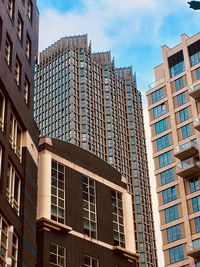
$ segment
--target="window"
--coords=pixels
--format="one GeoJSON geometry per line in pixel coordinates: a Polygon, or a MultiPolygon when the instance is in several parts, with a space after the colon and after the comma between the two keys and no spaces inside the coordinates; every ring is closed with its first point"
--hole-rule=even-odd
{"type": "Polygon", "coordinates": [[[177,205],[170,207],[164,210],[165,215],[165,219],[166,223],[173,221],[179,218],[179,214],[178,205],[177,205]]]}
{"type": "Polygon", "coordinates": [[[179,62],[179,63],[175,65],[170,68],[170,76],[171,78],[181,73],[185,70],[184,61],[183,61],[179,62]]]}
{"type": "Polygon", "coordinates": [[[0,128],[3,132],[4,126],[4,121],[5,107],[5,100],[4,96],[0,90],[0,128]]]}
{"type": "Polygon", "coordinates": [[[64,165],[61,164],[56,161],[52,160],[51,171],[51,219],[64,224],[65,222],[65,169],[64,165]]]}
{"type": "Polygon", "coordinates": [[[182,238],[181,231],[181,225],[177,225],[173,226],[169,228],[167,228],[167,237],[168,243],[178,240],[182,238]]]}
{"type": "Polygon", "coordinates": [[[157,106],[153,109],[154,119],[159,117],[166,113],[166,108],[165,103],[162,104],[157,106]]]}
{"type": "Polygon", "coordinates": [[[84,267],[99,267],[99,263],[98,259],[94,258],[90,256],[85,256],[84,259],[84,267]]]}
{"type": "Polygon", "coordinates": [[[49,252],[50,258],[49,256],[50,262],[50,264],[55,265],[58,267],[65,267],[66,265],[66,249],[63,247],[59,245],[52,243],[51,242],[49,248],[49,252]]]}
{"type": "Polygon", "coordinates": [[[195,226],[196,232],[200,232],[200,217],[198,217],[194,219],[195,223],[195,226]]]}
{"type": "Polygon", "coordinates": [[[151,94],[152,102],[153,103],[155,103],[164,98],[164,90],[165,89],[161,88],[157,90],[151,94]]]}
{"type": "Polygon", "coordinates": [[[31,56],[31,42],[29,37],[27,33],[26,40],[26,48],[25,53],[28,60],[30,60],[31,56]]]}
{"type": "Polygon", "coordinates": [[[190,60],[191,66],[193,66],[199,63],[200,61],[200,52],[195,53],[194,55],[190,56],[190,60]]]}
{"type": "Polygon", "coordinates": [[[15,1],[13,0],[8,0],[7,9],[9,15],[12,20],[14,20],[14,11],[15,1]]]}
{"type": "Polygon", "coordinates": [[[195,71],[196,75],[196,79],[200,79],[200,68],[197,68],[195,71]]]}
{"type": "Polygon", "coordinates": [[[28,2],[27,9],[27,13],[28,17],[30,20],[31,22],[32,18],[32,10],[33,12],[32,8],[33,10],[32,2],[29,0],[28,2]]]}
{"type": "Polygon", "coordinates": [[[16,234],[14,233],[13,232],[12,241],[12,252],[11,256],[12,262],[12,267],[17,267],[17,266],[18,260],[17,262],[18,256],[18,238],[16,234]]]}
{"type": "Polygon", "coordinates": [[[8,168],[7,181],[6,192],[6,196],[8,201],[19,216],[20,198],[20,191],[21,183],[20,179],[13,166],[9,162],[8,168]]]}
{"type": "Polygon", "coordinates": [[[83,212],[84,216],[83,221],[84,225],[83,226],[84,230],[84,234],[92,238],[97,239],[97,222],[96,203],[96,185],[94,180],[88,177],[84,176],[83,178],[82,176],[83,195],[83,212]]]}
{"type": "Polygon", "coordinates": [[[21,76],[21,63],[18,58],[19,57],[16,57],[15,68],[15,79],[17,86],[20,86],[21,76]]]}
{"type": "Polygon", "coordinates": [[[182,138],[184,139],[192,135],[191,129],[191,125],[189,124],[186,125],[182,127],[181,128],[182,138]]]}
{"type": "Polygon", "coordinates": [[[173,263],[175,263],[179,261],[184,260],[184,256],[183,245],[180,245],[169,249],[169,253],[170,261],[171,265],[173,263]]]}
{"type": "Polygon", "coordinates": [[[0,253],[1,251],[0,256],[0,263],[2,267],[6,266],[7,260],[8,241],[9,226],[8,225],[2,216],[0,214],[0,253]]]}
{"type": "Polygon", "coordinates": [[[2,148],[0,144],[0,180],[1,178],[1,173],[2,159],[2,148]]]}
{"type": "Polygon", "coordinates": [[[169,146],[170,146],[169,135],[169,134],[164,136],[160,138],[159,138],[156,140],[157,144],[157,149],[158,151],[163,149],[169,146]]]}
{"type": "Polygon", "coordinates": [[[116,191],[112,190],[112,208],[113,222],[114,240],[114,245],[116,246],[120,246],[125,248],[125,239],[124,230],[123,213],[122,198],[122,194],[116,191]]]}
{"type": "Polygon", "coordinates": [[[22,131],[16,119],[12,113],[11,112],[10,122],[10,126],[9,141],[12,148],[16,154],[19,158],[21,161],[22,149],[22,131]]]}
{"type": "Polygon", "coordinates": [[[184,77],[182,77],[176,80],[175,81],[175,87],[176,91],[177,91],[185,87],[184,81],[184,77]]]}
{"type": "Polygon", "coordinates": [[[177,96],[177,102],[178,106],[180,106],[186,103],[187,102],[186,97],[186,93],[185,92],[180,94],[177,96]]]}
{"type": "Polygon", "coordinates": [[[169,183],[173,181],[174,181],[174,172],[172,168],[170,169],[165,171],[160,174],[161,180],[161,185],[164,185],[169,183]]]}
{"type": "Polygon", "coordinates": [[[195,267],[200,267],[200,261],[198,261],[195,263],[195,267]]]}
{"type": "Polygon", "coordinates": [[[29,96],[30,88],[30,84],[27,78],[28,77],[25,77],[24,86],[24,100],[26,104],[29,104],[29,96]]]}
{"type": "Polygon", "coordinates": [[[167,130],[168,129],[168,125],[167,118],[164,119],[156,123],[155,124],[155,133],[158,134],[163,132],[167,130]]]}
{"type": "Polygon", "coordinates": [[[171,151],[169,151],[165,153],[160,155],[159,158],[159,167],[161,168],[165,166],[166,166],[172,162],[172,160],[171,151]]]}
{"type": "Polygon", "coordinates": [[[9,35],[8,37],[8,33],[6,36],[5,49],[5,59],[8,66],[11,67],[12,53],[12,45],[9,35]]]}
{"type": "Polygon", "coordinates": [[[189,179],[189,183],[190,191],[191,193],[196,191],[200,189],[199,186],[199,182],[198,178],[194,178],[190,180],[189,179]]]}
{"type": "Polygon", "coordinates": [[[180,109],[179,114],[180,122],[184,122],[185,120],[189,119],[189,115],[188,108],[186,108],[181,110],[180,109]]]}
{"type": "Polygon", "coordinates": [[[196,212],[200,210],[200,196],[196,196],[198,197],[192,198],[192,200],[193,212],[196,212]]]}
{"type": "Polygon", "coordinates": [[[17,28],[17,35],[20,41],[22,41],[23,35],[23,21],[21,17],[20,13],[18,13],[17,28]]]}
{"type": "Polygon", "coordinates": [[[196,248],[200,248],[200,239],[196,239],[192,241],[193,247],[196,248]]]}
{"type": "Polygon", "coordinates": [[[172,187],[167,189],[162,192],[163,194],[163,202],[166,203],[172,201],[176,199],[176,187],[174,186],[172,187]]]}

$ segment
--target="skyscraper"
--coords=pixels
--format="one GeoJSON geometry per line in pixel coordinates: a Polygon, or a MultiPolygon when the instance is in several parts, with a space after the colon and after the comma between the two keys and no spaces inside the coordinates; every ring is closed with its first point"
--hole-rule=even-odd
{"type": "Polygon", "coordinates": [[[116,68],[110,52],[92,53],[91,48],[91,44],[88,45],[87,34],[82,36],[64,37],[46,49],[40,54],[40,58],[35,77],[35,96],[34,116],[40,130],[41,136],[55,137],[72,143],[92,152],[116,168],[126,178],[129,191],[132,195],[135,231],[136,249],[140,254],[142,267],[150,266],[157,267],[157,262],[151,198],[144,131],[141,96],[136,87],[136,81],[131,67],[125,68],[116,68]]]}
{"type": "Polygon", "coordinates": [[[8,0],[6,1],[0,1],[0,266],[26,266],[30,267],[35,266],[36,260],[36,215],[37,193],[37,145],[39,132],[33,118],[33,89],[35,60],[38,52],[38,12],[35,0],[28,0],[20,1],[8,0]]]}
{"type": "Polygon", "coordinates": [[[155,78],[155,82],[150,86],[152,87],[147,93],[153,149],[153,156],[155,164],[155,175],[157,184],[157,188],[163,243],[163,247],[165,262],[165,266],[191,266],[200,267],[200,166],[199,155],[200,105],[200,33],[189,38],[185,33],[181,37],[181,43],[172,48],[163,45],[162,49],[163,63],[154,68],[155,78]]]}

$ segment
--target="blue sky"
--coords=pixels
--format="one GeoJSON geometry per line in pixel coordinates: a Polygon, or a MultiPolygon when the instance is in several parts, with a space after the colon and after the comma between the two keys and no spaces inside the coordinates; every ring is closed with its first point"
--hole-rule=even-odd
{"type": "Polygon", "coordinates": [[[153,71],[153,67],[161,63],[161,46],[164,44],[171,46],[176,45],[180,40],[180,34],[185,33],[189,35],[193,35],[199,31],[200,12],[191,10],[188,5],[186,0],[92,0],[38,0],[38,4],[40,12],[40,50],[41,50],[63,36],[78,34],[88,33],[88,37],[92,42],[92,48],[94,52],[106,50],[111,50],[112,54],[115,58],[116,66],[128,66],[132,65],[137,75],[138,89],[144,92],[149,84],[154,81],[153,71]]]}
{"type": "MultiPolygon", "coordinates": [[[[161,45],[165,45],[172,47],[180,42],[180,35],[185,32],[189,37],[200,31],[200,11],[194,11],[190,9],[187,3],[188,0],[38,0],[38,4],[40,12],[40,51],[42,50],[63,36],[75,35],[88,33],[88,39],[92,41],[92,48],[93,52],[111,50],[112,54],[115,58],[116,67],[129,66],[133,65],[133,70],[136,71],[138,88],[143,94],[143,102],[145,108],[146,102],[145,92],[149,84],[154,81],[153,68],[162,62],[161,53],[161,45]]],[[[159,267],[163,266],[163,257],[161,249],[161,238],[159,230],[159,222],[157,210],[156,187],[153,172],[153,168],[151,145],[149,142],[150,138],[147,138],[147,145],[151,178],[152,192],[154,207],[156,233],[158,241],[157,244],[159,260],[159,267]]],[[[147,114],[146,109],[144,113],[146,132],[146,136],[150,136],[147,114]]]]}

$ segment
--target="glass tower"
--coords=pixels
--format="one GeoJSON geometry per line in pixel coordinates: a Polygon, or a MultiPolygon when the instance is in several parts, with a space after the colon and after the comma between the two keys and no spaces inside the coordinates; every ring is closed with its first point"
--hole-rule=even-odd
{"type": "Polygon", "coordinates": [[[40,135],[56,138],[70,142],[87,150],[95,154],[109,163],[119,171],[120,171],[127,181],[129,192],[132,194],[134,217],[136,248],[141,257],[141,266],[145,267],[149,266],[156,267],[157,263],[151,198],[144,131],[141,94],[136,87],[136,80],[131,67],[123,68],[116,68],[110,52],[92,53],[91,48],[91,44],[88,44],[87,35],[82,36],[64,37],[40,53],[40,61],[36,68],[35,79],[35,96],[34,116],[40,130],[40,135]]]}

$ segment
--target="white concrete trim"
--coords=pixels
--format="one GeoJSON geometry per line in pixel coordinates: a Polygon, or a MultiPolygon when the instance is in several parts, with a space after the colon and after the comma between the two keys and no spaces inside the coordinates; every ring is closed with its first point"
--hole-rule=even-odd
{"type": "Polygon", "coordinates": [[[77,171],[83,174],[84,175],[89,177],[105,185],[122,193],[126,193],[127,191],[127,189],[115,184],[96,174],[74,163],[59,156],[47,150],[45,150],[39,153],[39,158],[41,154],[42,155],[50,155],[52,159],[53,159],[68,167],[77,171]]]}
{"type": "Polygon", "coordinates": [[[22,147],[26,147],[29,151],[36,165],[38,166],[38,150],[33,141],[28,131],[24,132],[23,131],[22,138],[22,147]]]}

